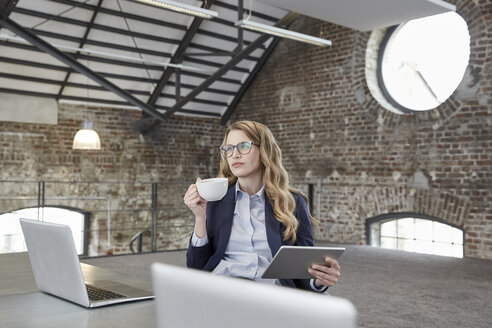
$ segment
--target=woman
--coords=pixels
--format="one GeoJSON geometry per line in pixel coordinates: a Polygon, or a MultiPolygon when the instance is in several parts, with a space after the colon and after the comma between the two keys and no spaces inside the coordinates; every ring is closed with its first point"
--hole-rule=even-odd
{"type": "Polygon", "coordinates": [[[308,270],[316,279],[282,280],[278,281],[261,279],[262,274],[280,247],[284,245],[313,246],[311,219],[304,196],[290,189],[288,175],[282,164],[281,151],[269,129],[260,123],[249,121],[240,121],[231,125],[226,131],[221,151],[222,155],[219,176],[229,179],[229,190],[222,200],[207,203],[199,194],[195,184],[190,185],[184,197],[184,202],[195,216],[194,232],[191,238],[187,254],[187,266],[220,274],[245,278],[261,282],[273,283],[321,292],[336,283],[340,275],[340,268],[337,260],[326,258],[326,265],[314,265],[308,270]]]}

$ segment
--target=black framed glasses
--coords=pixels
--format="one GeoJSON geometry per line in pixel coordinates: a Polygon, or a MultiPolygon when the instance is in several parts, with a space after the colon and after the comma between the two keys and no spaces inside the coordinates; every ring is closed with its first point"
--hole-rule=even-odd
{"type": "Polygon", "coordinates": [[[241,142],[236,145],[224,145],[220,147],[221,152],[223,156],[227,158],[232,156],[234,152],[234,148],[236,148],[239,153],[243,155],[244,155],[248,154],[251,150],[253,145],[257,145],[254,142],[250,141],[243,141],[245,142],[241,142]]]}

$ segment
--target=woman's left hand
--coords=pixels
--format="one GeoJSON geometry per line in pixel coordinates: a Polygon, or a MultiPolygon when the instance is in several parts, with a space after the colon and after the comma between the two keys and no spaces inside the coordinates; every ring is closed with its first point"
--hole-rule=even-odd
{"type": "Polygon", "coordinates": [[[308,270],[309,273],[313,275],[316,279],[314,281],[314,285],[318,288],[322,286],[330,286],[328,287],[334,286],[337,282],[340,275],[340,267],[337,261],[329,257],[325,257],[325,264],[313,264],[308,270]]]}

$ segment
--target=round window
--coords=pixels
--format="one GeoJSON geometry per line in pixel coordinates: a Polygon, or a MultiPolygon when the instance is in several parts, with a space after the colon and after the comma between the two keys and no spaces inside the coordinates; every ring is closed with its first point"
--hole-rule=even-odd
{"type": "Polygon", "coordinates": [[[378,83],[383,95],[390,104],[402,113],[411,113],[436,108],[452,94],[461,82],[468,64],[470,49],[470,40],[467,25],[463,18],[454,12],[450,12],[414,20],[388,29],[381,43],[378,58],[378,83]]]}

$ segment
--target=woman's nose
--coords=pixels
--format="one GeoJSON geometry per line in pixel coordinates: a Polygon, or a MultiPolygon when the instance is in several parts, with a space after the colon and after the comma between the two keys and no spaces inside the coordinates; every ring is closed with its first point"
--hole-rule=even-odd
{"type": "Polygon", "coordinates": [[[234,147],[233,149],[233,153],[232,157],[235,158],[239,156],[240,156],[240,154],[237,148],[238,147],[234,147]]]}

